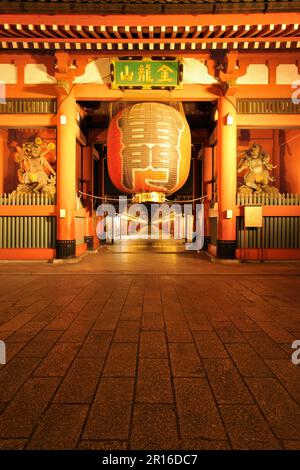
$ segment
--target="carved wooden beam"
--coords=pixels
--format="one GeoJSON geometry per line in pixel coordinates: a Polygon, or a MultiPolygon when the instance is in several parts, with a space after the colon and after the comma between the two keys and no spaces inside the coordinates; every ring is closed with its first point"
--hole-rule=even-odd
{"type": "Polygon", "coordinates": [[[88,62],[88,56],[82,56],[74,58],[71,54],[63,52],[57,52],[55,55],[55,71],[54,75],[57,81],[59,87],[62,87],[68,94],[76,76],[82,75],[88,62]]]}

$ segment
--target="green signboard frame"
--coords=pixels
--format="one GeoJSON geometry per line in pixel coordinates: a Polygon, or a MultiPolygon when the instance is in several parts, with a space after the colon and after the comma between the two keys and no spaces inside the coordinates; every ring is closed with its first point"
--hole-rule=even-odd
{"type": "Polygon", "coordinates": [[[113,89],[121,89],[125,88],[134,89],[177,89],[182,88],[182,63],[180,59],[175,59],[157,60],[146,58],[141,60],[129,59],[113,59],[111,63],[111,85],[113,89]]]}

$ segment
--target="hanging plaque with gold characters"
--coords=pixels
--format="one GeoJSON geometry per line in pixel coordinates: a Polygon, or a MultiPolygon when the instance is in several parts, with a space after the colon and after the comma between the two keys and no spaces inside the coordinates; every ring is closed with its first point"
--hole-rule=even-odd
{"type": "Polygon", "coordinates": [[[113,89],[126,88],[153,89],[173,89],[182,87],[182,64],[180,59],[160,60],[156,60],[149,58],[145,58],[141,60],[121,59],[114,59],[111,63],[111,85],[113,89]]]}

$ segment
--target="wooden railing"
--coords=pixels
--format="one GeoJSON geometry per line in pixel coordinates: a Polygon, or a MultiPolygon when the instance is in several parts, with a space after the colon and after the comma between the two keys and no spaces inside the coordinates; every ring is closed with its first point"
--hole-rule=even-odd
{"type": "Polygon", "coordinates": [[[56,217],[52,216],[0,216],[0,248],[54,248],[56,240],[56,217]]]}
{"type": "Polygon", "coordinates": [[[300,108],[299,104],[294,104],[290,98],[270,99],[248,99],[242,98],[237,100],[237,113],[240,114],[300,114],[300,108]]]}
{"type": "Polygon", "coordinates": [[[285,194],[272,195],[264,194],[254,194],[250,195],[240,194],[237,195],[237,205],[243,206],[260,205],[264,206],[265,205],[269,205],[273,206],[278,205],[294,206],[300,205],[300,194],[291,194],[287,193],[285,194]]]}
{"type": "Polygon", "coordinates": [[[263,219],[263,228],[244,228],[244,217],[237,217],[237,248],[259,248],[292,249],[300,249],[300,217],[294,216],[265,216],[263,219]]]}
{"type": "Polygon", "coordinates": [[[5,193],[0,195],[0,206],[20,206],[45,205],[52,205],[56,203],[55,198],[50,196],[46,194],[16,194],[14,195],[5,193]]]}
{"type": "Polygon", "coordinates": [[[0,103],[0,114],[56,114],[57,110],[57,102],[55,98],[36,98],[38,99],[30,98],[22,98],[18,99],[14,98],[6,98],[5,102],[0,103]]]}

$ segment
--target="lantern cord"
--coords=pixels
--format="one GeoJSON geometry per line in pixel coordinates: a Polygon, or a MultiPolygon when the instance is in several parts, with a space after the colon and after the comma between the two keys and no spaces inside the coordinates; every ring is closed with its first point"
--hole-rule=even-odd
{"type": "Polygon", "coordinates": [[[189,200],[172,200],[166,199],[165,201],[169,203],[191,203],[201,200],[201,201],[208,197],[206,194],[205,196],[201,196],[201,197],[189,200]]]}
{"type": "MultiPolygon", "coordinates": [[[[119,201],[119,198],[113,198],[105,196],[106,197],[97,196],[87,193],[83,192],[79,190],[77,192],[79,193],[80,197],[80,199],[83,195],[89,197],[93,199],[104,200],[105,202],[108,201],[119,201]]],[[[130,199],[129,199],[130,201],[132,200],[130,199]]]]}
{"type": "MultiPolygon", "coordinates": [[[[113,198],[105,196],[106,197],[97,196],[87,193],[78,190],[78,192],[81,199],[83,195],[89,197],[93,199],[103,200],[106,201],[114,201],[118,202],[119,200],[119,198],[113,198]]],[[[173,204],[176,203],[192,203],[197,201],[201,201],[208,197],[207,195],[197,198],[188,200],[172,200],[166,199],[165,202],[173,204]]],[[[133,200],[130,197],[129,202],[133,200]]]]}

